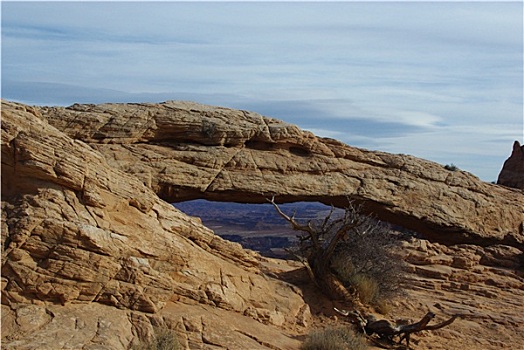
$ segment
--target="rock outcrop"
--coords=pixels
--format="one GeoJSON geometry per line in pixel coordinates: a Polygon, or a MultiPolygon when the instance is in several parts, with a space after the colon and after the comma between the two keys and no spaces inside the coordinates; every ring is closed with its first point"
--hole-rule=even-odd
{"type": "Polygon", "coordinates": [[[521,146],[519,142],[515,141],[513,145],[512,153],[509,158],[505,161],[502,169],[498,177],[497,183],[505,186],[519,189],[524,190],[524,146],[521,146]]]}
{"type": "Polygon", "coordinates": [[[255,253],[243,250],[240,245],[223,240],[201,224],[198,219],[188,217],[163,200],[134,176],[111,166],[100,152],[82,141],[73,139],[50,125],[38,109],[11,103],[2,104],[2,349],[127,349],[140,338],[151,336],[152,324],[177,324],[182,342],[193,348],[204,348],[208,337],[215,347],[275,349],[296,348],[297,341],[281,335],[281,328],[303,327],[308,321],[308,308],[298,290],[290,285],[265,275],[260,268],[260,257],[255,253]],[[167,308],[186,310],[163,315],[160,311],[167,308]],[[232,336],[220,339],[219,332],[229,332],[232,336]],[[247,329],[245,325],[254,323],[258,326],[247,329]],[[228,317],[230,323],[223,323],[222,317],[228,317]]]}
{"type": "Polygon", "coordinates": [[[458,349],[465,346],[469,349],[495,349],[506,348],[515,349],[524,348],[524,339],[520,331],[524,318],[520,304],[524,297],[524,276],[521,263],[522,252],[512,247],[496,245],[484,248],[474,245],[465,244],[446,246],[424,240],[416,240],[405,242],[401,254],[411,272],[408,277],[410,287],[406,298],[402,298],[395,313],[416,319],[424,308],[433,310],[438,316],[439,322],[454,314],[459,314],[463,317],[451,326],[428,334],[420,335],[414,344],[416,349],[458,349]]]}
{"type": "Polygon", "coordinates": [[[128,349],[142,339],[150,338],[157,327],[173,329],[186,349],[297,349],[309,325],[325,314],[316,305],[321,296],[306,288],[311,283],[293,284],[299,265],[292,262],[267,260],[237,244],[223,240],[201,224],[200,219],[188,217],[168,203],[196,198],[261,203],[274,193],[280,201],[315,200],[343,206],[349,195],[383,218],[423,232],[432,242],[415,239],[404,249],[412,274],[410,295],[417,297],[398,304],[399,309],[417,314],[431,302],[446,311],[460,310],[478,318],[463,324],[464,334],[450,329],[434,335],[437,343],[421,339],[422,348],[455,348],[476,339],[473,348],[485,349],[522,345],[519,331],[523,278],[514,270],[522,261],[524,192],[482,182],[469,173],[445,170],[441,165],[404,155],[396,155],[353,148],[336,141],[317,137],[294,126],[253,113],[190,103],[77,105],[66,108],[34,107],[3,101],[1,133],[2,179],[2,349],[128,349]],[[446,243],[478,243],[485,247],[470,245],[442,245],[446,243]]]}
{"type": "Polygon", "coordinates": [[[160,104],[124,104],[76,105],[66,108],[40,108],[37,112],[51,124],[72,138],[86,143],[104,155],[108,164],[136,177],[166,201],[175,202],[198,198],[214,200],[261,203],[276,193],[278,201],[320,201],[330,205],[345,206],[348,197],[362,202],[367,210],[386,220],[424,234],[431,239],[449,243],[506,244],[524,246],[523,220],[524,216],[524,194],[484,182],[467,172],[446,170],[442,165],[406,155],[396,155],[351,147],[335,140],[317,137],[292,125],[251,112],[208,106],[186,102],[167,102],[160,104]]]}

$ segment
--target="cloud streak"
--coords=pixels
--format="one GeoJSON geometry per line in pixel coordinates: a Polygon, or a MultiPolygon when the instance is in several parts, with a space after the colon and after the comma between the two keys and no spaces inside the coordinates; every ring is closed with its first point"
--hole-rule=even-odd
{"type": "Polygon", "coordinates": [[[145,101],[157,102],[169,99],[191,99],[199,102],[252,110],[293,123],[325,135],[340,135],[341,140],[357,146],[411,154],[439,161],[446,155],[461,154],[455,151],[459,145],[476,145],[455,163],[472,164],[470,170],[485,180],[494,180],[514,139],[522,139],[522,3],[363,3],[351,2],[329,3],[284,3],[100,2],[28,3],[2,2],[2,97],[37,104],[58,104],[145,101]],[[488,153],[496,153],[489,159],[482,156],[488,153]]]}

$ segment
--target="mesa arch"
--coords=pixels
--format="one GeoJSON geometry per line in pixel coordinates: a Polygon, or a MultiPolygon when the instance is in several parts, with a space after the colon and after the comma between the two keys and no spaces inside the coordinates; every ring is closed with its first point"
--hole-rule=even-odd
{"type": "Polygon", "coordinates": [[[293,125],[251,112],[184,102],[169,101],[161,104],[122,104],[76,105],[68,107],[25,107],[74,139],[84,142],[102,153],[109,164],[136,176],[166,201],[175,202],[199,198],[211,200],[262,203],[274,194],[279,202],[316,201],[343,207],[348,197],[363,203],[366,210],[385,220],[419,232],[429,238],[445,243],[506,244],[516,246],[524,250],[524,192],[486,183],[466,172],[445,170],[442,165],[407,155],[397,155],[352,147],[332,139],[320,138],[293,125]]]}

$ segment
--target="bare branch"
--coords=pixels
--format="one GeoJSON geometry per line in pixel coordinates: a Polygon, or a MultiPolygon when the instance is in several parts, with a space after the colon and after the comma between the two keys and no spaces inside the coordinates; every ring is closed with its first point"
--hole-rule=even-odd
{"type": "Polygon", "coordinates": [[[308,262],[304,257],[297,254],[291,250],[289,249],[285,249],[285,251],[292,255],[302,263],[306,269],[306,270],[308,273],[308,275],[314,284],[318,287],[320,287],[317,282],[315,278],[314,273],[311,267],[308,262]]]}
{"type": "Polygon", "coordinates": [[[426,329],[427,325],[435,316],[435,314],[431,312],[428,312],[421,320],[413,324],[403,325],[399,326],[398,334],[399,333],[409,333],[418,332],[422,330],[426,329]]]}
{"type": "Polygon", "coordinates": [[[320,245],[317,233],[312,227],[310,222],[306,225],[302,225],[297,222],[294,218],[294,216],[291,217],[284,213],[276,203],[274,195],[271,200],[268,200],[274,207],[280,216],[282,217],[292,225],[292,230],[302,231],[308,233],[309,237],[311,237],[312,242],[316,249],[321,246],[320,245]]]}
{"type": "Polygon", "coordinates": [[[321,225],[321,228],[324,233],[326,229],[326,225],[330,222],[331,217],[333,214],[335,210],[335,207],[332,205],[329,213],[324,219],[321,225]]]}
{"type": "Polygon", "coordinates": [[[352,225],[349,225],[345,224],[347,225],[342,225],[337,231],[337,232],[331,239],[327,248],[326,247],[325,255],[326,259],[330,259],[337,245],[344,235],[346,235],[350,229],[352,225]]]}
{"type": "MultiPolygon", "coordinates": [[[[399,341],[394,343],[400,345],[403,340],[406,340],[407,349],[409,347],[410,337],[412,333],[415,333],[426,330],[434,330],[442,328],[451,324],[457,317],[463,317],[463,315],[457,314],[445,321],[435,325],[428,326],[428,323],[435,317],[435,313],[429,312],[419,321],[413,324],[401,325],[395,325],[386,320],[376,320],[369,317],[364,317],[356,310],[351,312],[334,308],[335,311],[342,315],[355,318],[359,323],[360,329],[368,338],[381,347],[386,346],[371,336],[375,334],[382,340],[387,340],[392,346],[393,338],[396,336],[400,337],[399,341]]],[[[390,345],[384,348],[392,348],[390,345]]]]}
{"type": "Polygon", "coordinates": [[[460,317],[461,318],[464,316],[460,314],[456,314],[452,316],[452,317],[445,321],[435,325],[427,326],[423,329],[426,330],[434,330],[442,328],[446,326],[447,326],[455,321],[455,319],[460,317]]]}

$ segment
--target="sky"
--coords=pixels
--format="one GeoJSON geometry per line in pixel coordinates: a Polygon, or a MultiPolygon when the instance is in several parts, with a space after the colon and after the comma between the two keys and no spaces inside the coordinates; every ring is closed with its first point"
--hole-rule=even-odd
{"type": "Polygon", "coordinates": [[[160,102],[168,100],[184,100],[253,111],[295,124],[320,136],[334,138],[353,146],[393,153],[409,154],[443,164],[453,164],[487,181],[495,181],[516,140],[523,143],[523,2],[513,2],[166,2],[1,2],[1,96],[5,99],[36,105],[70,105],[74,103],[133,102],[160,102]]]}

